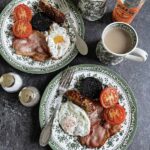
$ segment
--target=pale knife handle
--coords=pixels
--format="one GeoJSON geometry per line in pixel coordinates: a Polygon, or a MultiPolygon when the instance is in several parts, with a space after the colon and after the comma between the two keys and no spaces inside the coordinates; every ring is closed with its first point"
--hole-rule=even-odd
{"type": "Polygon", "coordinates": [[[85,41],[84,41],[76,30],[76,28],[74,26],[70,17],[70,13],[69,12],[68,16],[67,16],[70,21],[70,24],[75,33],[76,37],[76,43],[75,41],[76,47],[81,55],[87,55],[88,53],[88,47],[85,41]]]}

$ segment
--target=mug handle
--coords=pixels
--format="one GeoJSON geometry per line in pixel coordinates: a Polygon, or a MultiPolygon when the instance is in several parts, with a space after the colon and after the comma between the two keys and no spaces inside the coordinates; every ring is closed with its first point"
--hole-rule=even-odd
{"type": "Polygon", "coordinates": [[[133,53],[135,54],[129,54],[124,57],[130,60],[141,62],[145,62],[146,61],[148,57],[148,53],[145,51],[139,48],[136,48],[134,52],[133,53]]]}

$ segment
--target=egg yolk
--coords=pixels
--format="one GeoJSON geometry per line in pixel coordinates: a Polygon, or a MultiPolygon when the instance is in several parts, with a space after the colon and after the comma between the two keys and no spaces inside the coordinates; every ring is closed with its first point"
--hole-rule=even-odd
{"type": "Polygon", "coordinates": [[[63,36],[59,36],[59,35],[55,37],[54,40],[55,44],[63,43],[64,41],[64,40],[63,36]]]}

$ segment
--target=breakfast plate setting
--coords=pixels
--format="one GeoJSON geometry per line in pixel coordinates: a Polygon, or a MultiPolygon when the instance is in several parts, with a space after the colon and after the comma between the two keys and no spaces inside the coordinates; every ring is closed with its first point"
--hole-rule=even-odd
{"type": "MultiPolygon", "coordinates": [[[[85,30],[83,18],[89,21],[94,21],[102,18],[106,10],[107,0],[94,1],[92,0],[80,0],[77,2],[72,2],[72,0],[12,0],[4,9],[0,15],[0,54],[6,62],[16,69],[29,74],[38,74],[38,78],[33,78],[30,83],[29,77],[26,81],[17,72],[3,72],[0,78],[0,84],[3,90],[9,93],[17,93],[18,99],[24,107],[33,107],[39,103],[38,117],[41,130],[38,138],[40,147],[48,145],[54,150],[127,150],[133,139],[137,126],[137,108],[136,99],[128,83],[117,73],[107,67],[101,65],[116,65],[127,59],[137,62],[145,62],[148,57],[148,53],[144,50],[138,47],[138,35],[135,29],[127,22],[115,21],[106,26],[99,36],[96,49],[90,52],[95,53],[96,59],[100,61],[100,65],[92,64],[82,64],[77,60],[76,65],[65,68],[54,77],[53,72],[57,71],[68,65],[79,54],[84,55],[88,55],[88,43],[84,39],[85,30]],[[42,94],[40,89],[44,85],[48,85],[42,94]],[[74,3],[78,3],[77,7],[74,3]]],[[[116,8],[115,12],[112,13],[113,19],[120,17],[120,8],[116,8]]],[[[92,28],[91,38],[97,38],[92,28]]],[[[115,7],[121,6],[121,0],[117,0],[120,5],[116,5],[115,7]]],[[[126,70],[126,74],[132,72],[131,70],[126,70]]],[[[79,56],[80,59],[87,56],[79,56]]],[[[129,5],[128,0],[124,3],[129,5]]]]}
{"type": "MultiPolygon", "coordinates": [[[[58,4],[58,0],[49,0],[50,7],[48,9],[58,17],[51,17],[50,22],[45,12],[47,9],[44,8],[44,6],[47,1],[31,0],[13,0],[6,7],[1,14],[0,19],[0,53],[5,60],[11,65],[16,68],[24,72],[38,74],[42,74],[52,72],[57,70],[63,67],[72,61],[76,56],[78,52],[75,46],[75,41],[76,39],[74,31],[70,23],[71,19],[71,24],[73,24],[76,30],[81,37],[84,37],[84,24],[81,16],[77,9],[74,6],[70,0],[67,1],[70,9],[70,20],[64,18],[60,11],[59,13],[58,4]],[[31,27],[34,32],[32,34],[26,33],[31,35],[30,36],[26,35],[26,41],[15,32],[15,27],[17,31],[18,24],[22,24],[18,20],[23,16],[18,17],[21,9],[21,7],[27,11],[29,16],[29,14],[33,15],[27,19],[30,21],[31,20],[30,28],[28,22],[28,33],[29,31],[31,27]],[[49,54],[43,55],[42,49],[49,53],[49,54]],[[54,38],[56,39],[54,43],[50,42],[54,38]],[[46,45],[40,43],[50,43],[46,45]],[[22,52],[26,48],[26,53],[22,52]],[[60,43],[61,40],[65,42],[60,43]],[[34,44],[38,45],[36,48],[34,44]],[[52,32],[50,35],[50,29],[52,32]],[[48,21],[46,22],[46,18],[48,21]]],[[[27,27],[26,23],[23,22],[27,27]]]]}
{"type": "MultiPolygon", "coordinates": [[[[63,118],[65,118],[66,114],[70,114],[74,112],[75,108],[67,103],[64,97],[65,93],[62,97],[60,110],[58,110],[53,123],[52,133],[51,137],[49,141],[49,145],[54,149],[62,150],[88,150],[92,149],[101,150],[119,150],[117,149],[123,150],[127,148],[131,141],[135,133],[137,122],[137,109],[135,99],[131,90],[125,81],[118,75],[107,68],[96,65],[77,65],[68,69],[70,70],[74,70],[74,74],[71,82],[69,86],[68,90],[73,90],[76,94],[78,94],[74,91],[82,89],[82,94],[83,92],[89,96],[95,93],[93,86],[93,91],[88,89],[91,89],[91,85],[96,87],[94,81],[87,81],[83,83],[82,80],[88,80],[89,76],[99,81],[102,85],[103,91],[107,86],[115,88],[119,94],[119,99],[118,104],[125,108],[126,116],[124,121],[121,125],[119,131],[112,136],[109,136],[102,145],[94,145],[92,139],[89,144],[84,138],[82,139],[85,143],[79,142],[79,136],[76,136],[78,129],[82,134],[81,130],[87,132],[88,124],[85,120],[86,127],[83,121],[81,124],[79,121],[80,131],[76,126],[76,131],[71,131],[74,129],[67,130],[63,125],[63,118]]],[[[45,91],[42,97],[40,105],[39,116],[40,120],[40,124],[42,128],[47,124],[49,120],[53,115],[55,109],[58,102],[56,101],[58,96],[58,90],[59,84],[62,74],[60,73],[50,82],[45,91]]],[[[85,108],[76,101],[77,97],[73,102],[76,106],[76,104],[80,105],[80,109],[85,108]]],[[[98,99],[96,105],[101,107],[99,97],[100,92],[98,92],[98,99]]],[[[83,114],[77,109],[79,113],[76,117],[80,118],[83,114]]],[[[86,117],[82,117],[85,119],[86,121],[86,117]]],[[[95,132],[95,137],[97,136],[95,132]]],[[[83,95],[80,97],[84,97],[83,95]]],[[[71,119],[69,122],[71,123],[71,119]]],[[[85,133],[83,132],[83,136],[85,133]]],[[[103,136],[105,135],[100,135],[103,136]]]]}

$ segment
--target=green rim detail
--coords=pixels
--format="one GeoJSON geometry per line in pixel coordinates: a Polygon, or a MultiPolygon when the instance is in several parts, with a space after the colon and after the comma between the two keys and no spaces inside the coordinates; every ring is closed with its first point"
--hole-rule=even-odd
{"type": "MultiPolygon", "coordinates": [[[[33,74],[43,74],[53,72],[62,68],[68,64],[77,56],[78,52],[78,51],[75,47],[70,54],[68,58],[65,59],[61,62],[54,65],[55,66],[40,68],[35,68],[28,66],[28,67],[23,65],[16,62],[12,58],[8,56],[7,52],[5,50],[4,45],[3,47],[2,42],[1,35],[0,36],[0,53],[1,55],[6,61],[8,63],[15,68],[21,71],[33,74]]],[[[67,0],[68,3],[73,13],[76,18],[76,21],[78,24],[80,37],[81,35],[83,39],[84,37],[85,32],[84,23],[82,17],[79,12],[79,11],[74,5],[71,0],[67,0]]],[[[0,16],[0,25],[2,25],[3,24],[4,16],[6,13],[10,11],[12,7],[20,2],[24,2],[26,1],[18,0],[13,0],[7,5],[1,13],[0,16]]],[[[2,30],[2,28],[1,27],[0,30],[0,35],[2,30]]]]}
{"type": "MultiPolygon", "coordinates": [[[[132,92],[131,88],[130,88],[125,80],[119,75],[113,71],[108,68],[99,65],[89,64],[85,64],[81,65],[77,65],[70,68],[77,70],[75,71],[80,71],[85,70],[99,72],[99,70],[103,71],[108,76],[112,78],[117,82],[119,82],[120,86],[124,89],[126,90],[127,94],[130,98],[130,102],[128,99],[131,109],[132,113],[131,114],[131,121],[130,128],[128,131],[130,130],[133,131],[126,135],[125,139],[122,142],[117,149],[113,149],[116,150],[126,150],[131,143],[135,135],[137,126],[137,107],[134,95],[132,92]]],[[[58,82],[61,76],[61,73],[59,73],[48,85],[41,99],[39,113],[39,117],[41,129],[44,126],[45,122],[45,111],[44,107],[48,97],[48,94],[58,82]]],[[[60,150],[60,148],[50,141],[49,140],[49,144],[52,149],[57,150],[55,149],[60,150]]],[[[106,150],[107,149],[103,149],[102,150],[106,150]]],[[[100,149],[98,150],[101,150],[101,147],[100,149]]]]}

